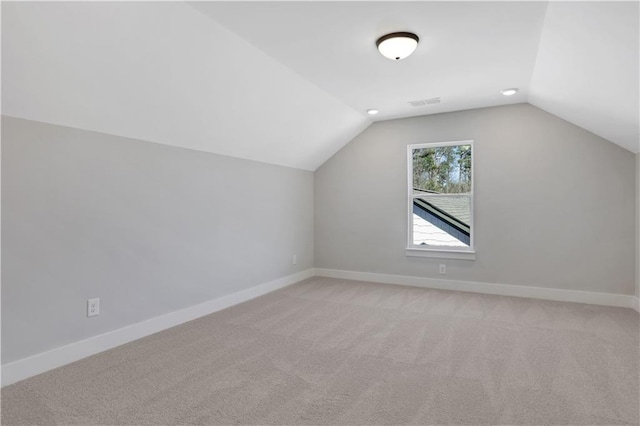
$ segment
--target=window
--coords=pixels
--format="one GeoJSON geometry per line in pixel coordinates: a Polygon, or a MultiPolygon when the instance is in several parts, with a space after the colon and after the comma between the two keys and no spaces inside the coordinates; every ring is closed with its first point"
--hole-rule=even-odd
{"type": "Polygon", "coordinates": [[[473,240],[473,141],[448,142],[408,145],[408,239],[407,256],[415,256],[464,259],[475,259],[473,240]]]}

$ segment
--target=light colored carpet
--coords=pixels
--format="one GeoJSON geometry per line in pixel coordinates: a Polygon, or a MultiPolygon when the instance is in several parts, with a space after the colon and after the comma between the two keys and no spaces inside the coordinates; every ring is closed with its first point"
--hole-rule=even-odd
{"type": "Polygon", "coordinates": [[[634,310],[327,279],[313,278],[296,285],[89,358],[2,389],[2,424],[119,424],[537,424],[639,424],[639,316],[634,310]]]}

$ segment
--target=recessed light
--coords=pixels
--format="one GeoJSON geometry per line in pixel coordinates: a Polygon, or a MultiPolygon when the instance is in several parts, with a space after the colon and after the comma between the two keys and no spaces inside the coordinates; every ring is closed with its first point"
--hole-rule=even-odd
{"type": "Polygon", "coordinates": [[[379,113],[379,111],[375,109],[368,109],[367,112],[369,115],[375,115],[379,113]]]}
{"type": "Polygon", "coordinates": [[[380,53],[387,58],[396,61],[406,58],[414,52],[418,44],[419,39],[417,35],[407,32],[397,32],[382,36],[376,41],[376,45],[380,53]]]}
{"type": "Polygon", "coordinates": [[[505,96],[511,96],[518,92],[518,88],[508,88],[510,89],[505,89],[501,91],[501,94],[505,96]]]}

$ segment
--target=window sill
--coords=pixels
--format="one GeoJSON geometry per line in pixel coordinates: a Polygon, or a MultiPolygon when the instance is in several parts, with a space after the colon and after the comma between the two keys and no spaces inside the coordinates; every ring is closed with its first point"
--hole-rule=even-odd
{"type": "Polygon", "coordinates": [[[448,250],[434,249],[408,248],[406,250],[406,256],[411,257],[420,257],[433,258],[448,259],[471,260],[476,260],[476,255],[475,251],[448,250]]]}

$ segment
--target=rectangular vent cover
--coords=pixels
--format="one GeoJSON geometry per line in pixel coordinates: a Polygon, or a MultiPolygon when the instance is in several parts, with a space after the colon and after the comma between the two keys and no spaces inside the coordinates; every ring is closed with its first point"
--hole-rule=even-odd
{"type": "Polygon", "coordinates": [[[408,103],[414,107],[424,106],[429,105],[436,104],[440,103],[440,97],[436,97],[432,98],[421,100],[412,101],[408,102],[408,103]]]}

